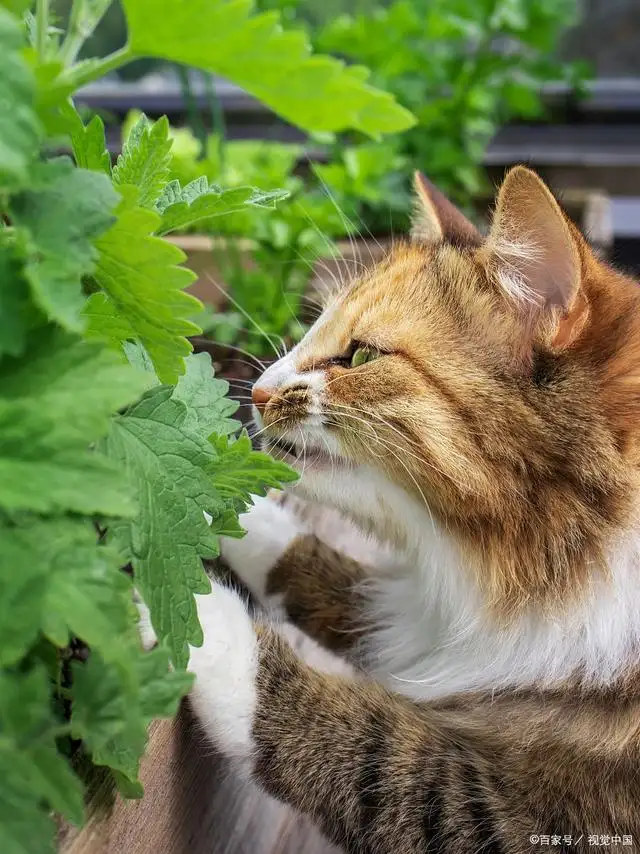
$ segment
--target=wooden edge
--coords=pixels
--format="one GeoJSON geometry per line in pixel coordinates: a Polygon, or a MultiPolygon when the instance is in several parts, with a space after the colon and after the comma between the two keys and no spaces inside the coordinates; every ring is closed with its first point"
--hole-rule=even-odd
{"type": "MultiPolygon", "coordinates": [[[[224,248],[230,240],[225,237],[217,237],[205,234],[192,234],[188,235],[174,235],[163,238],[187,253],[200,252],[209,253],[216,249],[224,248]]],[[[342,240],[335,242],[339,255],[343,257],[357,257],[361,248],[375,247],[377,249],[384,249],[391,243],[390,239],[384,238],[380,240],[373,238],[358,238],[354,237],[352,241],[342,240]]],[[[253,242],[245,238],[241,238],[236,241],[237,247],[242,251],[249,251],[253,246],[253,242]]]]}

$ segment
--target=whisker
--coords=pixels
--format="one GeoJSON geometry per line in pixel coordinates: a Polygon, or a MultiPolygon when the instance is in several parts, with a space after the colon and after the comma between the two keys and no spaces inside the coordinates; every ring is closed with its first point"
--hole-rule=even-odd
{"type": "MultiPolygon", "coordinates": [[[[422,464],[430,468],[435,472],[451,482],[461,490],[468,490],[468,484],[459,481],[450,474],[439,467],[430,461],[423,458],[404,449],[404,452],[409,456],[417,460],[422,464]]],[[[376,434],[371,425],[363,419],[351,414],[347,412],[342,413],[345,417],[349,417],[365,425],[369,431],[367,438],[371,437],[376,441],[387,444],[390,451],[396,451],[390,443],[388,443],[376,434]]],[[[392,427],[406,442],[406,437],[398,430],[390,425],[386,425],[392,427]]],[[[340,425],[341,430],[346,425],[340,425]]]]}
{"type": "MultiPolygon", "coordinates": [[[[250,314],[245,310],[243,306],[236,301],[233,296],[218,283],[209,272],[205,272],[206,277],[220,292],[229,301],[244,315],[254,327],[267,341],[274,351],[278,360],[281,356],[272,339],[250,314]]],[[[273,336],[280,339],[283,351],[286,351],[286,346],[284,340],[281,336],[273,336]]]]}
{"type": "MultiPolygon", "coordinates": [[[[252,359],[254,363],[264,371],[267,367],[264,362],[252,353],[238,346],[230,344],[225,344],[224,347],[234,350],[252,359]]],[[[247,362],[242,360],[241,360],[236,360],[242,364],[251,364],[247,362]]]]}

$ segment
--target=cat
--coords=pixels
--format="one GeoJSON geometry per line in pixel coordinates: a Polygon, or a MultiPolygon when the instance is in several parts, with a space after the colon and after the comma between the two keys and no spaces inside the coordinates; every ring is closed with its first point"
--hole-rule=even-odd
{"type": "Polygon", "coordinates": [[[640,290],[635,282],[598,259],[538,175],[523,166],[509,171],[499,191],[492,225],[486,238],[426,178],[417,174],[412,237],[335,294],[300,344],[266,370],[253,389],[254,410],[266,449],[296,465],[303,474],[293,493],[308,501],[332,507],[373,540],[358,547],[368,566],[327,535],[323,541],[286,498],[264,497],[241,519],[247,536],[223,543],[224,558],[265,609],[253,614],[240,594],[216,581],[211,594],[197,597],[205,643],[191,650],[192,705],[208,736],[268,793],[311,817],[328,838],[346,851],[394,854],[425,852],[516,854],[548,845],[564,850],[598,844],[640,845],[640,341],[640,290]],[[302,661],[281,630],[285,619],[354,665],[353,676],[321,672],[302,661]]]}

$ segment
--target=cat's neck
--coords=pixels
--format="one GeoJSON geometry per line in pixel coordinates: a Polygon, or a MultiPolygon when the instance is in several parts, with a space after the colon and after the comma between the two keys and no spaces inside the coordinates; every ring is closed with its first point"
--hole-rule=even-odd
{"type": "Polygon", "coordinates": [[[406,506],[406,530],[402,535],[409,548],[408,556],[395,571],[371,582],[371,599],[374,623],[381,626],[367,651],[371,669],[393,689],[416,698],[433,698],[464,690],[495,689],[536,684],[551,687],[576,678],[587,684],[603,686],[617,682],[632,667],[636,667],[640,654],[640,528],[622,537],[606,552],[607,572],[594,571],[585,590],[572,602],[566,602],[544,611],[532,606],[506,624],[501,624],[484,600],[462,551],[453,538],[418,505],[406,506]]]}

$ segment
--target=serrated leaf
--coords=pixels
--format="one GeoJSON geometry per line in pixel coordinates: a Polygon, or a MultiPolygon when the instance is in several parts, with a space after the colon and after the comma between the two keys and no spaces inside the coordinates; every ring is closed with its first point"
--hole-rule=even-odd
{"type": "Polygon", "coordinates": [[[82,514],[129,515],[135,510],[120,472],[101,454],[88,450],[89,446],[107,432],[113,412],[134,400],[147,383],[146,378],[121,361],[118,356],[95,343],[84,342],[56,328],[43,328],[30,337],[27,347],[27,356],[19,360],[7,357],[0,362],[0,506],[8,510],[31,510],[43,513],[74,511],[82,514]]]}
{"type": "Polygon", "coordinates": [[[275,207],[276,202],[289,196],[287,191],[273,191],[265,193],[250,187],[242,187],[223,190],[214,185],[210,185],[207,178],[203,176],[196,179],[182,189],[178,180],[174,180],[167,185],[156,204],[156,210],[163,216],[157,233],[161,235],[188,227],[199,221],[235,212],[247,206],[275,207]]]}
{"type": "Polygon", "coordinates": [[[77,825],[82,823],[84,810],[81,783],[57,751],[54,738],[56,724],[51,715],[48,678],[44,669],[37,668],[25,674],[0,673],[0,778],[2,782],[2,798],[0,802],[0,835],[3,851],[32,854],[35,850],[52,850],[49,840],[52,828],[47,815],[48,810],[57,810],[77,825]],[[36,849],[35,843],[43,847],[36,849]]]}
{"type": "MultiPolygon", "coordinates": [[[[0,189],[14,190],[27,183],[30,165],[38,150],[41,131],[34,109],[35,83],[33,76],[22,54],[25,44],[24,37],[19,21],[4,8],[0,8],[0,103],[3,107],[0,111],[0,189]]],[[[11,8],[17,13],[18,6],[11,8]]]]}
{"type": "Polygon", "coordinates": [[[233,453],[223,436],[209,441],[213,416],[207,415],[207,399],[217,418],[222,415],[221,428],[227,430],[226,414],[220,403],[221,383],[210,378],[207,384],[205,359],[194,359],[181,389],[161,388],[152,390],[123,416],[116,420],[104,444],[108,456],[126,470],[138,496],[140,511],[135,521],[112,524],[111,530],[120,549],[133,563],[137,585],[149,609],[156,634],[168,643],[175,667],[185,667],[188,659],[188,643],[198,647],[202,640],[193,594],[209,592],[211,585],[203,570],[201,558],[218,554],[218,533],[238,534],[237,514],[250,500],[249,493],[263,494],[265,488],[296,477],[291,470],[261,454],[251,456],[243,441],[233,453]],[[227,454],[233,470],[227,474],[227,454]],[[211,526],[205,521],[204,512],[210,516],[211,526]],[[259,471],[249,471],[253,463],[259,471]]]}
{"type": "Polygon", "coordinates": [[[196,278],[192,272],[178,265],[186,258],[181,250],[153,235],[161,221],[156,212],[137,206],[137,194],[134,187],[121,187],[122,199],[116,211],[118,221],[95,243],[100,255],[94,274],[95,279],[105,293],[89,300],[85,311],[91,312],[91,334],[100,334],[100,318],[107,322],[105,336],[111,342],[121,334],[121,342],[130,338],[137,338],[149,354],[159,378],[164,382],[175,382],[184,370],[184,359],[193,349],[186,337],[197,333],[200,329],[188,319],[201,308],[201,303],[183,290],[196,278]]]}
{"type": "Polygon", "coordinates": [[[85,519],[65,517],[54,519],[28,517],[14,522],[0,521],[0,667],[15,664],[41,633],[59,647],[65,647],[73,635],[100,650],[107,657],[117,654],[121,638],[135,625],[135,610],[131,611],[131,580],[119,570],[120,561],[116,551],[97,544],[97,534],[92,524],[85,519]]]}
{"type": "Polygon", "coordinates": [[[72,128],[70,133],[74,157],[78,167],[111,175],[111,157],[106,145],[104,126],[102,119],[96,114],[85,127],[77,113],[73,110],[78,121],[73,121],[72,128]]]}
{"type": "Polygon", "coordinates": [[[210,441],[217,453],[217,458],[212,470],[215,486],[220,495],[226,498],[242,502],[245,506],[251,503],[251,495],[265,496],[269,488],[279,487],[284,483],[296,481],[299,476],[293,469],[286,464],[275,460],[267,454],[258,451],[254,451],[247,433],[243,431],[242,435],[235,441],[223,436],[211,436],[210,441]]]}
{"type": "Polygon", "coordinates": [[[167,651],[161,647],[149,652],[131,648],[128,671],[114,663],[105,662],[99,655],[92,655],[87,665],[74,667],[74,704],[72,716],[72,726],[76,735],[83,738],[95,764],[108,766],[120,774],[127,783],[125,788],[135,796],[142,793],[137,779],[139,763],[146,744],[147,727],[154,718],[174,716],[180,700],[192,685],[192,675],[182,672],[170,671],[167,651]]]}
{"type": "Polygon", "coordinates": [[[118,523],[111,526],[111,532],[121,550],[133,564],[138,588],[150,610],[154,629],[161,640],[166,638],[176,667],[185,668],[188,658],[188,644],[199,645],[202,641],[193,594],[209,592],[210,585],[202,566],[201,557],[214,557],[218,552],[217,540],[206,523],[203,510],[216,519],[225,505],[213,486],[206,470],[214,458],[213,450],[205,438],[184,429],[188,408],[180,401],[171,399],[173,388],[159,388],[151,391],[135,406],[115,421],[104,445],[107,455],[125,469],[139,501],[139,515],[130,523],[118,523]]]}
{"type": "Polygon", "coordinates": [[[15,225],[19,230],[26,262],[25,273],[35,301],[46,314],[69,330],[82,331],[84,324],[81,314],[84,301],[81,289],[81,277],[91,272],[98,254],[93,244],[97,237],[104,233],[114,221],[112,211],[117,202],[117,197],[106,175],[75,168],[67,157],[39,164],[33,168],[31,186],[11,199],[10,214],[15,225]]]}
{"type": "Polygon", "coordinates": [[[181,401],[186,405],[187,411],[184,423],[185,429],[206,437],[214,432],[221,435],[226,435],[237,432],[241,426],[240,422],[230,417],[239,409],[239,403],[227,397],[230,385],[224,380],[215,378],[209,354],[201,353],[187,357],[185,374],[180,378],[173,392],[172,399],[181,401]]]}
{"type": "Polygon", "coordinates": [[[153,124],[143,114],[132,129],[113,170],[113,181],[116,186],[131,185],[138,187],[138,203],[141,207],[152,208],[161,194],[167,182],[170,170],[172,141],[169,137],[169,123],[165,115],[153,124]]]}
{"type": "Polygon", "coordinates": [[[372,135],[403,130],[415,123],[413,116],[394,101],[393,97],[368,85],[358,76],[349,72],[341,61],[331,57],[311,55],[306,35],[301,30],[283,31],[277,13],[254,14],[252,0],[123,0],[132,51],[137,56],[152,56],[197,67],[225,77],[260,99],[275,111],[296,125],[310,131],[338,131],[353,128],[372,135]]]}

